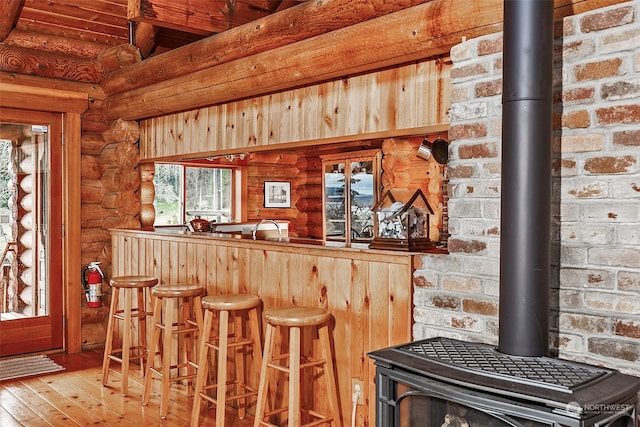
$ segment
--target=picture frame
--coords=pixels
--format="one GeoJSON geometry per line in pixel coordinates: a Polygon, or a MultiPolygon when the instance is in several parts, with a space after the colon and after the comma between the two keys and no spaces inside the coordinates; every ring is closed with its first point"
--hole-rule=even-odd
{"type": "Polygon", "coordinates": [[[289,208],[291,205],[291,186],[290,182],[282,181],[264,181],[264,208],[289,208]]]}

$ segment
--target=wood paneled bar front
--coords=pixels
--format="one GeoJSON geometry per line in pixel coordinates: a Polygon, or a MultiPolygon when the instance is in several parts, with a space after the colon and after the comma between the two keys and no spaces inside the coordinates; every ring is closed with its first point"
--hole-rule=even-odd
{"type": "MultiPolygon", "coordinates": [[[[177,231],[150,231],[113,229],[112,234],[113,256],[113,275],[152,275],[158,277],[161,283],[198,283],[206,286],[208,294],[237,293],[250,293],[258,295],[263,301],[262,309],[292,305],[324,307],[330,311],[334,320],[332,330],[338,391],[343,422],[346,426],[351,418],[354,380],[363,384],[363,404],[357,407],[357,425],[371,425],[375,419],[375,368],[365,354],[370,351],[409,341],[411,337],[412,315],[412,253],[282,242],[234,238],[229,235],[202,234],[177,231]]],[[[323,391],[316,388],[310,395],[322,409],[325,404],[323,391]]]]}

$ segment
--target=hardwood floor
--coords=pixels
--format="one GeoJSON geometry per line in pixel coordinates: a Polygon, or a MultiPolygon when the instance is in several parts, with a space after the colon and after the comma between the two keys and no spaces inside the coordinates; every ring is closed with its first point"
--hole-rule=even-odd
{"type": "MultiPolygon", "coordinates": [[[[188,426],[191,414],[192,398],[187,396],[184,386],[173,384],[170,399],[169,415],[165,421],[159,417],[159,381],[154,383],[150,403],[146,406],[141,406],[142,384],[139,367],[135,365],[131,365],[128,397],[123,397],[120,393],[120,376],[118,372],[110,375],[108,386],[103,387],[101,383],[102,351],[90,351],[79,354],[54,354],[48,355],[59,364],[65,367],[65,371],[55,373],[0,382],[0,427],[27,426],[145,426],[188,426]]],[[[237,420],[232,411],[228,411],[226,416],[227,426],[251,427],[253,419],[248,417],[244,420],[237,420]]],[[[200,420],[202,426],[215,426],[215,409],[209,409],[205,415],[203,408],[200,420]]]]}

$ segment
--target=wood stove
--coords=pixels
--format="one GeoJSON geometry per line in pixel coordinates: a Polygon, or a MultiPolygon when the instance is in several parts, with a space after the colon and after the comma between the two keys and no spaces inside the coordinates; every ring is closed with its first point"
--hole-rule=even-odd
{"type": "Polygon", "coordinates": [[[614,370],[548,357],[530,357],[514,356],[502,353],[490,345],[466,342],[445,338],[435,338],[417,341],[372,352],[367,355],[376,361],[376,427],[537,427],[541,426],[594,427],[636,427],[638,420],[638,393],[640,389],[640,378],[622,374],[614,370]]]}

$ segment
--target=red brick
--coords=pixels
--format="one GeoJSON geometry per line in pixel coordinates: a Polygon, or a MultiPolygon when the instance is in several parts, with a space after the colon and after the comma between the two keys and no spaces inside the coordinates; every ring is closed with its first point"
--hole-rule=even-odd
{"type": "Polygon", "coordinates": [[[494,96],[502,93],[502,80],[501,79],[488,82],[483,82],[476,84],[475,89],[475,94],[477,98],[494,96]]]}
{"type": "Polygon", "coordinates": [[[636,147],[640,146],[640,130],[636,130],[632,131],[628,131],[614,132],[613,137],[613,142],[614,146],[631,147],[636,147]]]}
{"type": "Polygon", "coordinates": [[[451,125],[448,131],[448,135],[451,140],[467,139],[483,137],[487,136],[487,129],[486,124],[482,123],[474,123],[470,124],[451,125]]]}
{"type": "Polygon", "coordinates": [[[474,299],[463,299],[462,305],[463,311],[468,313],[475,314],[494,316],[498,314],[498,303],[491,301],[486,301],[474,299]]]}
{"type": "Polygon", "coordinates": [[[478,49],[477,47],[478,56],[488,55],[500,52],[502,52],[503,48],[503,38],[502,36],[495,39],[483,40],[478,41],[478,49]]]}
{"type": "Polygon", "coordinates": [[[640,339],[640,323],[632,321],[625,321],[619,320],[614,323],[614,334],[619,336],[623,336],[631,338],[636,338],[640,339]]]}
{"type": "Polygon", "coordinates": [[[625,342],[618,339],[591,338],[588,342],[588,346],[589,352],[607,357],[633,362],[636,362],[640,360],[640,343],[625,342]]]}
{"type": "Polygon", "coordinates": [[[436,285],[435,285],[427,280],[424,276],[414,276],[412,282],[413,280],[413,285],[419,288],[436,288],[436,285]]]}
{"type": "Polygon", "coordinates": [[[634,104],[636,105],[625,105],[603,108],[596,110],[596,116],[599,123],[604,125],[621,124],[640,123],[640,105],[634,104]]]}
{"type": "Polygon", "coordinates": [[[429,299],[432,306],[443,309],[455,310],[459,310],[460,306],[460,301],[458,297],[450,296],[444,296],[440,295],[438,296],[434,296],[429,299]]]}
{"type": "Polygon", "coordinates": [[[628,98],[636,98],[640,97],[640,84],[631,82],[619,81],[621,82],[617,82],[608,84],[603,84],[601,90],[601,96],[603,100],[613,99],[628,98]]]}
{"type": "Polygon", "coordinates": [[[475,319],[471,317],[464,317],[460,318],[452,318],[451,321],[451,327],[461,329],[471,329],[475,326],[478,321],[475,319]]]}
{"type": "Polygon", "coordinates": [[[565,159],[558,159],[552,163],[552,169],[554,173],[559,173],[562,171],[571,170],[575,169],[575,168],[577,164],[575,160],[565,159]]]}
{"type": "Polygon", "coordinates": [[[596,80],[620,75],[620,68],[623,61],[619,58],[610,59],[601,61],[578,65],[574,69],[574,75],[578,81],[592,80],[596,80]]]}
{"type": "Polygon", "coordinates": [[[587,33],[593,31],[597,31],[620,26],[632,23],[634,19],[634,10],[633,6],[627,6],[614,9],[612,9],[587,15],[580,20],[580,27],[583,33],[587,33]]]}
{"type": "Polygon", "coordinates": [[[562,115],[561,122],[561,127],[571,129],[585,128],[589,127],[590,123],[590,119],[588,111],[584,110],[579,110],[577,111],[570,112],[562,115]]]}
{"type": "Polygon", "coordinates": [[[470,178],[474,176],[474,170],[473,166],[465,165],[457,165],[449,169],[449,178],[453,179],[470,178]]]}
{"type": "Polygon", "coordinates": [[[595,89],[592,87],[581,87],[562,91],[554,91],[554,103],[573,104],[586,104],[593,103],[595,96],[595,89]]]}
{"type": "Polygon", "coordinates": [[[485,64],[473,64],[469,65],[460,67],[453,67],[450,72],[451,79],[459,79],[473,76],[484,75],[488,74],[488,70],[485,64]]]}
{"type": "Polygon", "coordinates": [[[457,252],[466,253],[478,253],[484,251],[486,248],[486,242],[471,240],[473,241],[468,241],[457,239],[449,239],[448,244],[448,248],[451,253],[457,252]]]}
{"type": "Polygon", "coordinates": [[[491,158],[497,157],[498,153],[496,144],[485,143],[481,144],[464,145],[460,147],[458,151],[458,157],[461,159],[491,158]]]}
{"type": "Polygon", "coordinates": [[[586,159],[584,169],[589,172],[596,174],[615,174],[628,172],[630,167],[636,164],[637,160],[635,156],[625,156],[621,157],[602,157],[586,159]]]}

